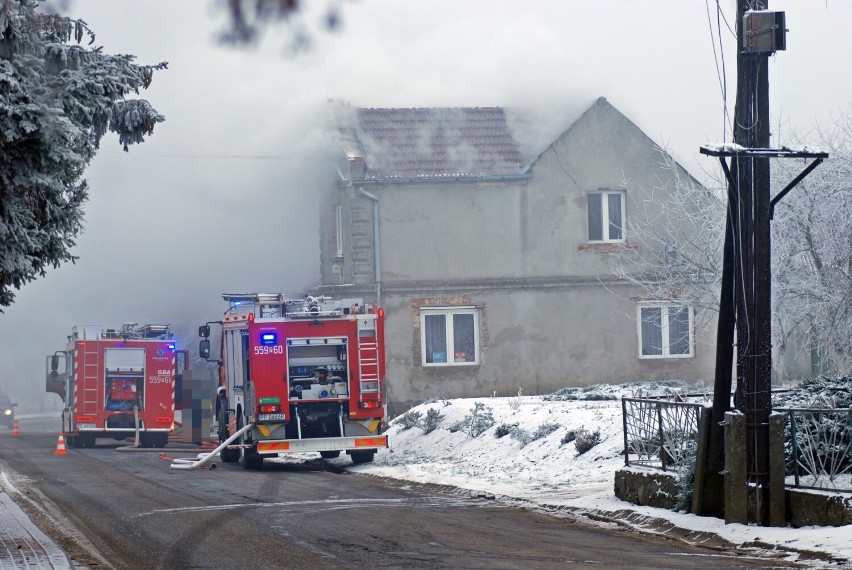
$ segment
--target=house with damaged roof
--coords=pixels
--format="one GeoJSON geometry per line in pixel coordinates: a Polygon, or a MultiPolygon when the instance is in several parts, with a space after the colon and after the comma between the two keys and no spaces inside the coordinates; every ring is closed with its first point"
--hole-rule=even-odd
{"type": "Polygon", "coordinates": [[[712,380],[714,363],[713,333],[696,339],[692,308],[641,298],[635,286],[614,277],[609,261],[614,252],[638,247],[627,230],[632,208],[652,189],[659,193],[672,173],[660,166],[659,146],[605,99],[600,97],[578,120],[531,159],[524,159],[503,108],[367,109],[336,103],[335,115],[342,151],[338,181],[321,206],[321,293],[379,303],[386,312],[387,395],[392,402],[409,402],[431,397],[460,397],[544,393],[570,386],[661,379],[712,380]]]}

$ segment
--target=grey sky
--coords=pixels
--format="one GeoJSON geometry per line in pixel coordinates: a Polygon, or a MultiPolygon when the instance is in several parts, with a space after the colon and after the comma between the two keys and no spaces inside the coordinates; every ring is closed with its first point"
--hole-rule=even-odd
{"type": "MultiPolygon", "coordinates": [[[[212,37],[223,19],[211,0],[73,0],[73,14],[86,20],[107,52],[136,54],[140,64],[170,61],[169,70],[156,73],[150,89],[143,94],[167,119],[145,143],[124,154],[112,134],[104,139],[101,152],[86,173],[91,187],[86,229],[74,251],[81,259],[27,285],[0,319],[4,358],[0,360],[0,388],[31,408],[46,400],[55,408],[59,397],[44,394],[44,356],[62,348],[74,324],[117,326],[126,321],[172,323],[180,339],[195,345],[194,326],[222,314],[221,291],[285,291],[298,294],[318,281],[317,195],[333,174],[321,159],[325,100],[336,97],[364,107],[499,106],[533,110],[540,126],[522,135],[526,152],[538,153],[600,96],[604,96],[697,176],[700,165],[713,168],[712,160],[697,156],[700,144],[722,141],[725,120],[717,65],[722,63],[710,33],[716,33],[716,2],[693,0],[508,1],[504,0],[366,0],[342,4],[343,27],[331,34],[315,26],[326,1],[314,2],[299,23],[312,29],[313,49],[296,57],[283,55],[287,36],[274,29],[256,51],[219,47],[212,37]]],[[[852,76],[848,38],[852,1],[770,1],[771,9],[787,11],[788,50],[770,59],[771,108],[787,127],[809,128],[851,108],[852,76]]],[[[731,115],[736,84],[732,37],[722,22],[731,115]]],[[[719,3],[731,22],[734,0],[719,3]]]]}

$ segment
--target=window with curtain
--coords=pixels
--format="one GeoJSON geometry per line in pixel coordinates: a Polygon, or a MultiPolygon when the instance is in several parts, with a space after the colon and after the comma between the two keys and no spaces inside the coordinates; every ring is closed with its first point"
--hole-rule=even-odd
{"type": "Polygon", "coordinates": [[[474,365],[479,363],[479,330],[478,313],[475,308],[460,308],[443,307],[439,308],[421,308],[421,349],[423,366],[447,366],[474,365]]]}
{"type": "Polygon", "coordinates": [[[667,304],[641,304],[638,309],[638,325],[640,358],[679,358],[690,357],[694,355],[694,341],[692,329],[692,311],[690,306],[667,304]]]}

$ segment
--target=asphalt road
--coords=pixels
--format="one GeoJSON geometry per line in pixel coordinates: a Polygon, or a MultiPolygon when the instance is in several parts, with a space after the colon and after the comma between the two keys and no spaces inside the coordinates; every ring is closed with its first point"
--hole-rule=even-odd
{"type": "MultiPolygon", "coordinates": [[[[473,499],[444,489],[402,484],[348,472],[343,459],[331,463],[318,458],[283,464],[265,464],[261,471],[244,471],[239,465],[219,463],[215,470],[175,471],[155,452],[117,452],[125,444],[101,439],[95,449],[71,449],[66,456],[55,456],[58,421],[21,419],[21,436],[13,439],[7,430],[0,430],[0,468],[33,502],[21,507],[82,567],[147,568],[446,568],[459,569],[602,568],[677,568],[714,569],[790,567],[782,563],[738,557],[728,553],[693,548],[657,537],[640,536],[617,528],[603,528],[559,517],[499,505],[484,499],[473,499]]],[[[192,454],[168,452],[184,458],[192,454]]]]}

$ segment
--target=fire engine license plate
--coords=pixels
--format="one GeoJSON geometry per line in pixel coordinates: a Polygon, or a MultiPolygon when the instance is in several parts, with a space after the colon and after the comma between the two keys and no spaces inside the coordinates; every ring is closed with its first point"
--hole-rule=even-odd
{"type": "Polygon", "coordinates": [[[75,426],[79,429],[93,429],[97,426],[93,423],[79,423],[75,426]]]}
{"type": "Polygon", "coordinates": [[[258,421],[282,421],[286,420],[285,414],[259,414],[258,417],[258,421]]]}

